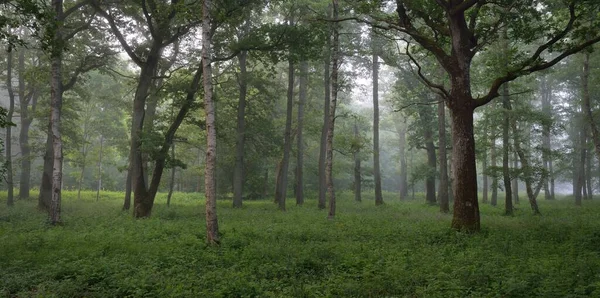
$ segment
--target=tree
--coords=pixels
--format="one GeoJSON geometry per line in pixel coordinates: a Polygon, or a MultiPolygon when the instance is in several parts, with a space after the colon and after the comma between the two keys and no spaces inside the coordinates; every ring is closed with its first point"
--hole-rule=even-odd
{"type": "Polygon", "coordinates": [[[216,208],[216,159],[217,161],[216,143],[215,110],[213,97],[212,76],[212,70],[211,66],[212,60],[212,28],[212,0],[203,0],[202,5],[202,61],[203,77],[204,99],[204,109],[205,113],[207,142],[206,151],[205,180],[205,191],[206,203],[205,207],[206,213],[206,242],[213,245],[218,245],[220,241],[216,208]]]}
{"type": "Polygon", "coordinates": [[[479,0],[457,1],[408,1],[396,0],[395,17],[381,17],[382,12],[370,13],[370,19],[349,17],[384,29],[399,31],[406,42],[405,52],[420,70],[420,65],[413,54],[417,47],[434,56],[450,78],[449,89],[429,79],[419,70],[421,79],[443,96],[452,116],[453,152],[452,156],[454,210],[452,225],[454,229],[475,232],[480,230],[473,124],[473,113],[475,109],[488,103],[498,96],[502,85],[519,77],[551,67],[566,57],[582,50],[600,40],[600,33],[582,19],[586,16],[582,11],[597,11],[598,2],[584,0],[572,1],[567,4],[554,3],[546,6],[530,5],[527,1],[500,3],[479,0]],[[535,47],[533,51],[512,48],[510,63],[505,72],[500,72],[485,91],[473,93],[471,75],[473,59],[476,54],[487,50],[489,45],[501,38],[497,31],[504,26],[512,40],[535,47]]]}
{"type": "Polygon", "coordinates": [[[375,35],[372,33],[372,64],[373,110],[373,165],[375,189],[375,205],[383,205],[383,199],[381,185],[380,153],[379,134],[379,121],[380,123],[379,111],[379,57],[377,53],[377,45],[375,41],[375,35]]]}
{"type": "Polygon", "coordinates": [[[300,63],[299,74],[300,75],[299,82],[299,87],[297,119],[297,140],[296,183],[296,205],[303,205],[304,201],[304,141],[304,122],[305,106],[307,99],[309,68],[308,61],[303,61],[300,63]]]}
{"type": "MultiPolygon", "coordinates": [[[[339,32],[338,23],[334,23],[332,26],[333,35],[331,59],[332,63],[331,67],[332,71],[331,76],[331,96],[329,104],[329,112],[327,128],[326,149],[325,173],[329,203],[329,208],[328,219],[335,219],[336,203],[335,191],[333,181],[333,142],[334,132],[335,116],[339,87],[339,71],[340,57],[339,32]]],[[[338,0],[332,0],[332,8],[334,21],[338,19],[338,0]]]]}
{"type": "MultiPolygon", "coordinates": [[[[12,158],[12,146],[11,142],[12,136],[12,125],[6,125],[6,143],[7,143],[5,147],[6,161],[5,165],[6,169],[6,179],[8,191],[7,192],[7,206],[14,206],[14,197],[13,193],[14,189],[13,177],[12,158]]],[[[13,78],[12,74],[13,68],[13,50],[12,45],[9,45],[7,51],[7,64],[6,87],[8,92],[9,98],[9,106],[8,111],[6,115],[6,121],[12,124],[13,111],[14,113],[15,98],[13,88],[13,78]]]]}

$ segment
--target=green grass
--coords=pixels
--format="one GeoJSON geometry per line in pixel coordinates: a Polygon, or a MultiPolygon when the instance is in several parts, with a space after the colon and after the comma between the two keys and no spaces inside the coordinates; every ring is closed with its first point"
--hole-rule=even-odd
{"type": "Polygon", "coordinates": [[[571,201],[540,201],[541,217],[532,216],[526,202],[521,202],[514,217],[503,216],[503,207],[482,206],[482,232],[472,236],[449,230],[451,216],[438,213],[438,206],[428,206],[421,201],[397,202],[396,195],[389,193],[386,205],[378,207],[368,197],[361,203],[353,202],[351,194],[340,194],[336,220],[326,220],[326,211],[317,209],[315,200],[308,200],[302,208],[289,199],[287,213],[279,212],[271,201],[248,201],[241,210],[232,209],[229,201],[219,201],[218,211],[223,243],[218,248],[206,246],[202,197],[196,194],[175,194],[171,208],[165,207],[165,195],[159,195],[151,219],[136,220],[121,211],[122,193],[105,193],[97,203],[93,192],[85,193],[79,202],[75,192],[64,192],[63,226],[51,227],[46,224],[46,215],[38,212],[34,201],[18,201],[14,208],[0,207],[0,296],[13,297],[389,297],[600,297],[600,202],[585,201],[583,207],[577,209],[571,201]]]}

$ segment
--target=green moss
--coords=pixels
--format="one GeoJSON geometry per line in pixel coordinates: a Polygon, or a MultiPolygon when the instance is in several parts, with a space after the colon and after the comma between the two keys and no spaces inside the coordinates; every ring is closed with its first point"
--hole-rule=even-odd
{"type": "Polygon", "coordinates": [[[287,212],[280,212],[271,201],[247,201],[242,209],[232,209],[230,201],[219,201],[218,208],[223,244],[218,248],[205,246],[204,199],[198,194],[175,194],[170,208],[165,207],[165,195],[159,195],[151,219],[136,220],[121,210],[122,193],[103,193],[98,203],[93,192],[85,193],[79,201],[75,193],[65,192],[63,207],[64,226],[52,227],[46,225],[46,216],[38,212],[34,201],[18,201],[14,208],[0,210],[0,296],[17,297],[347,297],[600,297],[600,202],[586,202],[583,208],[574,208],[571,201],[540,201],[543,216],[532,216],[526,204],[521,204],[513,217],[503,216],[502,207],[481,206],[483,231],[472,236],[449,230],[451,216],[439,213],[438,208],[419,201],[398,202],[391,193],[384,206],[374,206],[373,200],[354,203],[352,194],[340,194],[336,220],[327,220],[326,211],[318,210],[314,197],[298,208],[290,201],[287,212]]]}

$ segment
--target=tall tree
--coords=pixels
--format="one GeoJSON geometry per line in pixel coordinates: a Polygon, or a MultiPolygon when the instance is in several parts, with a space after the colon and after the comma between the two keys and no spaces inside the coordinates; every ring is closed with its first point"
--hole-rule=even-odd
{"type": "Polygon", "coordinates": [[[309,70],[307,61],[302,61],[300,64],[299,73],[300,71],[297,119],[297,153],[296,170],[296,205],[303,205],[304,201],[304,139],[303,135],[304,125],[304,111],[307,98],[309,70]]]}
{"type": "Polygon", "coordinates": [[[220,241],[216,208],[216,170],[217,150],[216,152],[217,143],[214,98],[213,100],[212,70],[211,66],[212,58],[212,33],[211,26],[213,21],[211,16],[212,0],[203,0],[202,4],[202,61],[203,77],[204,99],[204,107],[206,123],[206,134],[207,138],[205,172],[205,191],[206,203],[205,207],[206,215],[206,242],[213,245],[218,245],[220,241]]]}
{"type": "Polygon", "coordinates": [[[354,137],[353,148],[352,153],[353,151],[354,167],[354,184],[353,182],[354,187],[355,201],[360,202],[363,200],[361,198],[362,186],[361,168],[360,149],[359,140],[360,136],[357,121],[356,119],[353,128],[354,137]]]}
{"type": "Polygon", "coordinates": [[[234,190],[233,205],[234,208],[238,208],[242,207],[243,186],[244,176],[244,148],[246,129],[245,115],[246,113],[247,79],[247,51],[243,51],[238,54],[239,74],[238,78],[239,92],[239,97],[237,109],[236,147],[235,166],[234,170],[233,185],[234,190]]]}
{"type": "Polygon", "coordinates": [[[397,121],[396,128],[399,138],[399,155],[400,163],[399,190],[400,200],[406,199],[408,192],[408,170],[406,152],[406,124],[399,121],[397,121]]]}
{"type": "Polygon", "coordinates": [[[399,31],[409,37],[409,44],[405,49],[413,64],[419,64],[414,55],[413,45],[416,44],[434,56],[450,77],[449,89],[427,78],[418,66],[418,73],[425,82],[444,96],[452,116],[453,150],[454,211],[452,225],[454,229],[472,232],[480,230],[480,219],[478,203],[473,114],[475,108],[485,105],[498,96],[501,85],[522,76],[551,67],[566,57],[600,41],[600,32],[583,25],[585,16],[582,11],[591,10],[595,11],[599,3],[581,0],[560,4],[544,6],[532,6],[527,2],[493,3],[482,0],[458,1],[442,1],[430,2],[396,0],[396,17],[381,18],[377,15],[371,14],[368,19],[358,19],[382,28],[399,31]],[[471,69],[475,55],[489,49],[488,45],[499,39],[498,29],[506,26],[512,40],[531,46],[511,51],[511,62],[507,71],[499,72],[485,92],[473,94],[471,75],[471,69]],[[547,58],[548,49],[556,53],[547,58]],[[487,9],[492,5],[500,9],[487,9]],[[565,18],[558,19],[554,17],[559,15],[565,18]],[[581,34],[586,30],[590,34],[581,34]]]}
{"type": "Polygon", "coordinates": [[[276,188],[275,199],[278,203],[279,210],[286,211],[286,206],[287,184],[288,176],[289,160],[291,151],[292,135],[292,123],[293,103],[295,79],[295,67],[294,62],[290,59],[288,62],[288,86],[287,93],[286,116],[286,122],[284,134],[284,140],[283,157],[281,161],[281,165],[279,168],[280,174],[279,172],[276,188]]]}
{"type": "Polygon", "coordinates": [[[15,100],[13,85],[13,77],[12,73],[13,69],[13,50],[12,45],[9,45],[7,50],[6,81],[6,86],[9,97],[9,107],[6,116],[6,121],[10,122],[6,127],[6,135],[5,154],[6,160],[5,164],[6,170],[7,194],[7,206],[14,206],[14,193],[13,195],[14,187],[13,179],[12,158],[12,126],[11,124],[14,110],[15,100]]]}
{"type": "MultiPolygon", "coordinates": [[[[339,87],[339,76],[340,56],[339,33],[339,25],[336,21],[332,26],[333,31],[332,52],[331,59],[332,63],[331,68],[331,96],[329,104],[329,112],[327,129],[326,148],[325,177],[326,177],[327,191],[329,202],[329,208],[328,219],[334,219],[336,210],[336,199],[333,181],[333,140],[334,134],[335,114],[337,103],[339,87]]],[[[332,0],[333,19],[338,20],[338,0],[332,0]]]]}
{"type": "Polygon", "coordinates": [[[29,131],[36,111],[39,94],[38,86],[32,82],[29,82],[28,86],[26,86],[25,79],[25,49],[22,47],[19,51],[18,64],[18,88],[19,108],[20,120],[19,143],[21,155],[21,171],[19,183],[19,199],[28,199],[30,195],[31,166],[32,160],[31,149],[29,139],[29,131]]]}
{"type": "Polygon", "coordinates": [[[373,108],[373,169],[375,193],[375,204],[379,205],[383,204],[383,199],[381,185],[380,153],[379,136],[379,121],[380,123],[379,111],[379,57],[377,53],[377,45],[375,41],[375,35],[372,33],[372,66],[373,108]]]}
{"type": "MultiPolygon", "coordinates": [[[[321,138],[319,156],[318,172],[319,174],[319,186],[318,209],[326,209],[326,195],[327,191],[326,174],[327,146],[327,135],[329,130],[328,126],[330,123],[329,114],[330,116],[331,86],[331,40],[331,29],[329,29],[326,38],[326,45],[323,52],[324,56],[324,62],[323,64],[324,68],[323,77],[324,89],[323,122],[321,133],[321,138]]],[[[328,15],[331,15],[331,9],[328,7],[328,15]]]]}
{"type": "Polygon", "coordinates": [[[440,174],[438,190],[438,197],[440,205],[440,211],[443,213],[449,213],[449,203],[448,190],[449,192],[448,183],[449,185],[448,176],[447,163],[446,140],[446,133],[445,110],[445,104],[443,100],[440,100],[438,104],[438,133],[439,143],[438,141],[439,150],[438,154],[439,158],[439,170],[440,174]]]}

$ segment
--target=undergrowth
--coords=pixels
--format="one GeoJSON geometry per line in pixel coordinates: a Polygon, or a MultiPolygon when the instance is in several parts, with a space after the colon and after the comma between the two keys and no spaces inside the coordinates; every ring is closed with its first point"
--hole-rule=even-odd
{"type": "Polygon", "coordinates": [[[17,201],[14,208],[0,207],[0,296],[13,297],[600,297],[600,202],[586,200],[583,207],[574,207],[572,201],[540,201],[542,216],[533,216],[525,202],[520,203],[513,217],[504,216],[502,208],[482,205],[482,231],[474,236],[449,230],[451,215],[439,213],[438,208],[419,201],[399,202],[394,194],[387,194],[385,205],[376,207],[367,195],[362,203],[354,202],[351,194],[340,194],[336,220],[326,220],[326,210],[318,210],[314,199],[307,200],[304,206],[297,206],[289,199],[287,212],[280,212],[271,201],[246,201],[242,209],[231,209],[231,201],[218,201],[218,212],[222,241],[220,248],[205,245],[204,200],[199,194],[175,193],[170,207],[166,207],[164,193],[158,196],[152,217],[136,221],[129,213],[121,211],[122,193],[103,193],[97,203],[95,193],[85,193],[79,201],[75,192],[65,192],[63,196],[63,226],[51,227],[46,224],[46,215],[38,212],[34,201],[17,201]]]}

